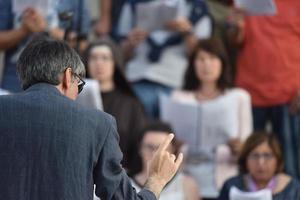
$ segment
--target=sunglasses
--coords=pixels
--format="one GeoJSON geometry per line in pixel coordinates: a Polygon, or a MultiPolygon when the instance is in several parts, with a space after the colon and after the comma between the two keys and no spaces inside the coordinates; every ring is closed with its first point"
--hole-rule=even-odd
{"type": "Polygon", "coordinates": [[[76,76],[79,80],[78,81],[78,94],[82,92],[80,91],[82,91],[84,86],[86,83],[78,74],[73,73],[75,77],[76,76]]]}

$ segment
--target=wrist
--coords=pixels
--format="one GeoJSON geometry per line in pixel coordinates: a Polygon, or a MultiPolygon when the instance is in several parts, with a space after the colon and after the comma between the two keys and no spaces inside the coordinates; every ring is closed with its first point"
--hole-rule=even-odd
{"type": "Polygon", "coordinates": [[[147,180],[147,181],[145,185],[145,189],[146,189],[154,193],[158,200],[159,197],[161,192],[166,184],[166,182],[157,176],[150,176],[147,180]]]}

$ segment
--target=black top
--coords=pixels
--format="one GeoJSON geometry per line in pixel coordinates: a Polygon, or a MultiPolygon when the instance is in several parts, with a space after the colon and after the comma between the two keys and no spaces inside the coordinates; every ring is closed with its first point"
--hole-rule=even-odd
{"type": "Polygon", "coordinates": [[[144,190],[137,195],[120,163],[122,159],[122,154],[118,145],[118,136],[114,119],[109,115],[97,110],[85,108],[62,95],[54,86],[47,84],[36,84],[20,94],[0,96],[0,200],[7,200],[89,200],[93,200],[93,185],[96,184],[96,195],[103,200],[115,200],[119,199],[134,200],[155,200],[155,195],[149,191],[144,190]]]}
{"type": "MultiPolygon", "coordinates": [[[[291,179],[291,180],[282,192],[273,195],[273,200],[300,200],[300,182],[295,179],[291,179]]],[[[231,187],[234,186],[243,191],[247,191],[243,176],[239,175],[241,176],[237,176],[230,179],[225,182],[220,193],[218,200],[229,200],[229,192],[231,187]]]]}
{"type": "Polygon", "coordinates": [[[146,122],[146,118],[144,112],[144,110],[140,102],[134,97],[119,90],[115,89],[115,90],[108,92],[101,92],[102,98],[104,111],[114,116],[117,122],[117,125],[120,138],[120,146],[124,156],[123,166],[127,167],[128,161],[130,158],[130,154],[135,153],[131,151],[137,149],[132,146],[134,146],[139,132],[144,126],[146,122]]]}

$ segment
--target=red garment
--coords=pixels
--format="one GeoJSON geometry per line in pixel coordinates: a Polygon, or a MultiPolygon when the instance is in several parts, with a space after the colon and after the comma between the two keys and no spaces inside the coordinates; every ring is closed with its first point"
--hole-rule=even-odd
{"type": "Polygon", "coordinates": [[[300,0],[276,0],[277,14],[273,16],[248,16],[245,20],[245,39],[238,58],[237,79],[237,85],[247,90],[251,94],[253,106],[271,106],[281,104],[288,103],[300,88],[300,0]]]}

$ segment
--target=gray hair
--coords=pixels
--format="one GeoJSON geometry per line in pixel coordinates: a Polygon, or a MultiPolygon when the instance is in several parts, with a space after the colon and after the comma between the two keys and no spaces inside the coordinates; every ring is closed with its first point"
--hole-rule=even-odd
{"type": "Polygon", "coordinates": [[[85,76],[85,68],[79,56],[66,42],[52,39],[48,38],[34,40],[27,45],[21,54],[19,59],[17,63],[17,70],[19,78],[21,82],[22,87],[24,90],[37,83],[43,82],[51,84],[56,85],[60,84],[61,80],[61,76],[67,68],[71,68],[72,72],[80,76],[85,76]]]}

